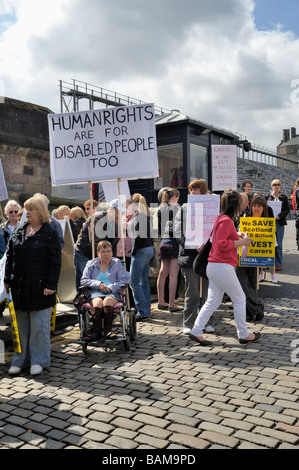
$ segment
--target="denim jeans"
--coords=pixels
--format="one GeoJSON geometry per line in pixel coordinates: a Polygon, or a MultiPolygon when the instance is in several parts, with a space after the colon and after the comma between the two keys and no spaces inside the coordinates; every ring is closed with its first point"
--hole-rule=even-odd
{"type": "Polygon", "coordinates": [[[36,311],[25,312],[20,310],[16,311],[16,315],[21,345],[21,353],[15,353],[12,359],[12,366],[23,368],[29,365],[39,365],[43,367],[47,367],[50,366],[50,356],[51,352],[50,333],[51,327],[50,322],[52,307],[36,311]]]}
{"type": "Polygon", "coordinates": [[[151,301],[151,296],[149,280],[149,264],[154,254],[154,246],[149,246],[144,248],[137,250],[136,254],[131,256],[131,264],[130,268],[131,280],[131,286],[135,303],[136,308],[138,313],[143,317],[150,317],[151,301]]]}
{"type": "Polygon", "coordinates": [[[76,276],[76,290],[78,291],[80,284],[83,272],[87,262],[89,261],[89,258],[88,258],[80,252],[76,250],[74,252],[75,278],[76,276]]]}
{"type": "Polygon", "coordinates": [[[282,266],[283,258],[283,240],[285,228],[285,226],[283,225],[276,224],[276,237],[277,245],[275,248],[275,257],[276,257],[275,261],[275,265],[280,267],[282,266]]]}

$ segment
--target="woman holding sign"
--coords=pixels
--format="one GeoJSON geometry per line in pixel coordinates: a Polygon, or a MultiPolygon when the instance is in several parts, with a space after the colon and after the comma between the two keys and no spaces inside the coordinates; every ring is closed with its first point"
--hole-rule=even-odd
{"type": "Polygon", "coordinates": [[[221,198],[221,212],[214,225],[211,251],[208,259],[207,274],[209,281],[208,296],[207,300],[201,309],[189,336],[194,341],[204,346],[213,344],[205,339],[202,335],[204,328],[214,311],[218,308],[222,301],[225,292],[233,300],[234,311],[234,315],[239,341],[242,344],[253,342],[259,339],[260,333],[249,333],[246,324],[246,297],[236,274],[235,269],[238,263],[238,256],[237,249],[241,246],[250,246],[251,240],[248,238],[241,238],[236,229],[233,220],[240,211],[242,200],[240,193],[234,190],[229,189],[224,192],[221,198]]]}
{"type": "Polygon", "coordinates": [[[50,320],[52,308],[56,303],[56,292],[61,266],[61,251],[57,232],[50,222],[47,206],[44,197],[35,196],[25,201],[26,222],[22,224],[12,233],[8,247],[4,283],[7,293],[10,287],[17,319],[22,351],[14,354],[9,372],[11,375],[19,373],[24,368],[31,365],[30,374],[35,375],[42,373],[44,367],[50,366],[50,354],[51,350],[50,337],[50,320]]]}
{"type": "Polygon", "coordinates": [[[280,271],[282,269],[283,255],[283,240],[285,228],[286,224],[287,226],[286,218],[290,211],[287,195],[281,193],[281,183],[279,179],[274,179],[271,183],[271,187],[272,191],[270,197],[269,195],[268,201],[281,201],[281,208],[279,214],[275,215],[276,223],[276,237],[277,245],[275,249],[275,257],[276,271],[280,271]]]}

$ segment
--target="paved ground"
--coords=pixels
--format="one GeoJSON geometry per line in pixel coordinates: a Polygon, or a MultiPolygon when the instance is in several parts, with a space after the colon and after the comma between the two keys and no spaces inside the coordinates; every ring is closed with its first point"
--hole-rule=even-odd
{"type": "MultiPolygon", "coordinates": [[[[285,238],[285,264],[277,285],[265,281],[260,287],[260,294],[265,300],[265,317],[262,322],[250,325],[250,329],[262,332],[261,341],[247,347],[238,343],[230,304],[225,304],[212,316],[216,334],[209,335],[214,347],[199,347],[182,334],[182,314],[157,311],[153,302],[151,320],[138,325],[138,337],[127,352],[121,344],[115,351],[106,352],[102,349],[90,347],[86,356],[76,342],[79,333],[75,325],[56,331],[52,338],[52,367],[39,376],[31,377],[28,370],[12,378],[7,373],[12,352],[6,346],[5,363],[0,365],[0,447],[24,449],[104,449],[112,451],[116,449],[142,449],[148,453],[155,451],[187,452],[191,455],[195,450],[227,448],[234,449],[299,449],[299,303],[297,270],[299,258],[299,252],[296,248],[293,220],[289,222],[285,238]]],[[[3,318],[1,331],[7,331],[3,318]]]]}

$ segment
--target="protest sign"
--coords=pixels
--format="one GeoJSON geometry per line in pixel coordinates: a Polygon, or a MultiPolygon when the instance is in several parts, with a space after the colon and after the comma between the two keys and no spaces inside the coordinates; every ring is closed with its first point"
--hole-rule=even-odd
{"type": "Polygon", "coordinates": [[[268,206],[272,208],[274,217],[278,216],[280,214],[282,206],[282,201],[276,200],[268,200],[267,203],[268,206]]]}
{"type": "Polygon", "coordinates": [[[5,179],[3,171],[2,162],[0,158],[0,201],[2,201],[8,199],[8,195],[7,190],[5,179]]]}
{"type": "Polygon", "coordinates": [[[251,244],[247,249],[247,256],[242,260],[242,247],[239,248],[239,266],[273,267],[275,264],[275,218],[253,217],[240,217],[240,232],[245,232],[251,240],[251,244]]]}
{"type": "Polygon", "coordinates": [[[237,146],[233,145],[212,145],[212,191],[222,191],[230,188],[235,189],[237,188],[237,146]]]}
{"type": "MultiPolygon", "coordinates": [[[[73,303],[73,300],[76,294],[75,276],[74,263],[74,241],[70,223],[67,217],[65,217],[64,220],[58,220],[62,228],[64,240],[64,247],[61,254],[61,270],[60,274],[59,281],[58,295],[60,303],[73,303]]],[[[52,310],[52,317],[54,318],[56,311],[52,310]]],[[[53,322],[51,318],[51,327],[53,322]]]]}
{"type": "Polygon", "coordinates": [[[7,293],[4,284],[5,271],[6,257],[6,253],[4,253],[4,254],[0,261],[0,303],[1,303],[6,300],[7,296],[7,293]]]}
{"type": "Polygon", "coordinates": [[[11,293],[11,289],[9,289],[9,291],[7,295],[7,300],[9,311],[11,322],[11,326],[13,345],[14,352],[22,353],[21,345],[21,342],[19,334],[17,319],[13,301],[11,293]]]}
{"type": "Polygon", "coordinates": [[[207,241],[212,230],[217,217],[219,215],[220,199],[220,195],[189,195],[188,198],[185,241],[185,248],[195,248],[201,245],[207,241]]]}
{"type": "Polygon", "coordinates": [[[108,180],[146,178],[151,178],[159,176],[156,142],[155,113],[153,104],[142,104],[134,106],[106,108],[99,110],[80,111],[71,113],[53,114],[48,115],[50,146],[50,158],[52,185],[89,182],[108,180]]]}
{"type": "MultiPolygon", "coordinates": [[[[119,197],[118,190],[118,183],[116,180],[115,182],[111,181],[109,182],[103,182],[101,183],[102,187],[105,197],[105,201],[108,203],[112,201],[113,199],[117,199],[119,197]]],[[[130,198],[130,191],[128,183],[126,180],[120,182],[120,193],[122,202],[130,198]]]]}

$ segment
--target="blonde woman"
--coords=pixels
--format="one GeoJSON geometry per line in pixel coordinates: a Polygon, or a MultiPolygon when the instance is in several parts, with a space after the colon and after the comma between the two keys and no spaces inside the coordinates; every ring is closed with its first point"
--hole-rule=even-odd
{"type": "Polygon", "coordinates": [[[132,201],[131,208],[133,212],[133,216],[128,225],[128,231],[132,241],[130,275],[131,273],[131,284],[135,305],[137,311],[136,318],[137,321],[148,319],[150,317],[151,301],[151,296],[149,280],[149,269],[150,261],[154,255],[154,250],[153,241],[151,237],[151,227],[150,223],[149,210],[144,197],[140,194],[136,193],[131,198],[132,201]]]}
{"type": "Polygon", "coordinates": [[[64,205],[62,205],[57,208],[57,219],[64,220],[64,217],[68,217],[72,233],[74,242],[76,242],[77,239],[79,234],[77,225],[74,222],[71,217],[71,210],[68,206],[64,205]]]}
{"type": "Polygon", "coordinates": [[[87,220],[87,218],[82,208],[78,206],[76,206],[70,209],[71,217],[78,230],[78,234],[79,234],[85,221],[87,220]]]}
{"type": "Polygon", "coordinates": [[[4,282],[7,292],[10,287],[16,312],[21,343],[21,353],[15,353],[12,359],[12,364],[9,370],[9,374],[16,374],[29,365],[31,374],[36,375],[41,373],[44,367],[50,366],[50,319],[52,308],[56,302],[56,292],[61,266],[61,251],[57,232],[50,222],[47,206],[43,197],[34,196],[26,201],[24,205],[26,217],[26,222],[18,227],[12,234],[8,247],[4,282]]]}

